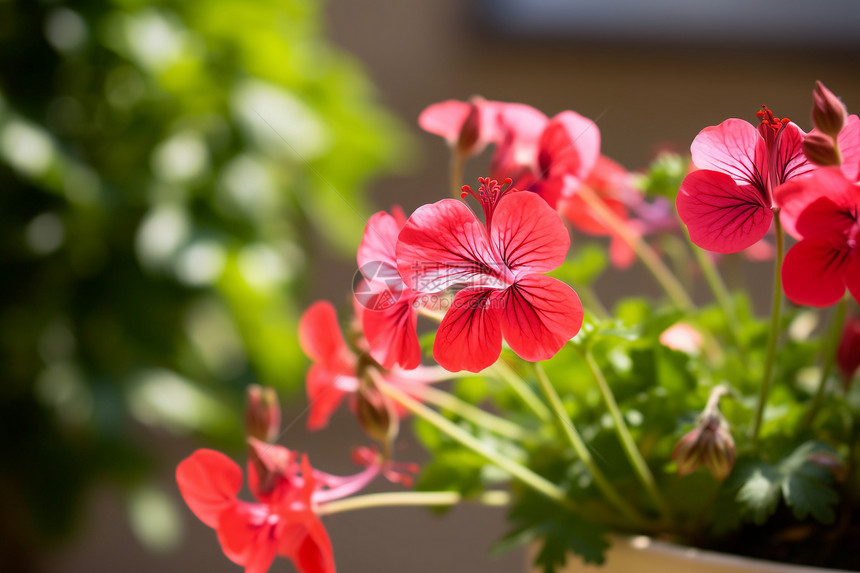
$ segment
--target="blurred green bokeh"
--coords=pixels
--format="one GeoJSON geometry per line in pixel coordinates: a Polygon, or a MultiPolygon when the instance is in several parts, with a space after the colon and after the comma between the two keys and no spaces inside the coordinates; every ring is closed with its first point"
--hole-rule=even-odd
{"type": "Polygon", "coordinates": [[[305,254],[311,237],[324,237],[332,251],[351,256],[360,236],[366,207],[362,191],[369,179],[401,159],[405,134],[374,100],[373,90],[355,63],[324,40],[319,4],[309,0],[268,0],[240,3],[223,0],[167,1],[112,0],[64,1],[0,0],[0,431],[0,539],[0,569],[26,568],[32,554],[72,530],[88,485],[106,477],[130,491],[131,508],[158,495],[140,487],[154,456],[140,447],[140,423],[236,444],[243,389],[251,381],[296,391],[305,363],[296,343],[297,304],[310,263],[305,254]]]}

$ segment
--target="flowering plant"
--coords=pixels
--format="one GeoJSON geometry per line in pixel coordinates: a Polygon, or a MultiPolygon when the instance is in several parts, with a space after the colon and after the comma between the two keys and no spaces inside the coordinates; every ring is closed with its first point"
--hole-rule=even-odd
{"type": "Polygon", "coordinates": [[[222,453],[200,449],[180,464],[176,475],[182,495],[197,518],[215,529],[225,554],[249,573],[266,572],[277,554],[290,558],[301,573],[335,572],[333,549],[319,516],[380,505],[446,506],[466,502],[508,506],[512,529],[498,547],[537,542],[536,565],[552,573],[573,553],[587,562],[602,563],[611,531],[659,536],[694,545],[860,570],[850,539],[858,527],[860,392],[851,383],[860,362],[860,242],[860,123],[826,87],[816,85],[810,134],[763,106],[756,126],[736,118],[702,130],[691,145],[692,161],[662,154],[646,173],[632,174],[601,153],[597,124],[569,110],[549,118],[530,106],[474,99],[433,104],[418,118],[422,129],[445,138],[451,150],[451,197],[420,207],[408,217],[397,207],[370,218],[357,254],[359,271],[346,338],[333,305],[322,300],[309,307],[298,326],[301,345],[313,363],[307,374],[308,428],[321,430],[345,398],[374,447],[356,449],[355,460],[365,468],[353,477],[337,477],[315,469],[306,457],[277,444],[280,415],[274,393],[253,386],[248,401],[248,482],[256,502],[239,501],[242,470],[222,453]],[[611,311],[603,306],[594,283],[609,264],[624,270],[638,257],[666,293],[666,299],[624,298],[611,311]],[[758,318],[742,288],[728,288],[720,275],[737,252],[775,267],[771,316],[758,318]],[[393,458],[400,425],[408,419],[431,458],[422,468],[393,458]],[[494,145],[487,177],[462,187],[463,163],[494,145]],[[417,473],[412,491],[354,495],[378,475],[408,487],[417,473]],[[570,231],[609,239],[609,249],[590,244],[571,246],[570,231]],[[688,294],[701,281],[710,288],[714,302],[699,303],[688,294]],[[797,242],[785,253],[785,231],[797,242]]]}

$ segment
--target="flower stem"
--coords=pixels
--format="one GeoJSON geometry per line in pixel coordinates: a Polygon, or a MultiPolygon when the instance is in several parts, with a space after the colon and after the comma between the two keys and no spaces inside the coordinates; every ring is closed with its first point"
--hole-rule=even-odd
{"type": "Polygon", "coordinates": [[[578,191],[579,196],[591,207],[613,232],[630,246],[660,284],[673,302],[679,308],[685,310],[693,310],[695,305],[684,288],[671,271],[647,243],[627,225],[625,221],[607,207],[588,185],[583,185],[578,191]]]}
{"type": "Polygon", "coordinates": [[[620,495],[597,466],[587,446],[575,426],[571,418],[567,415],[560,397],[540,364],[534,363],[535,372],[540,385],[550,404],[560,425],[578,456],[588,469],[598,487],[609,502],[635,526],[648,525],[647,520],[642,516],[620,495]]]}
{"type": "Polygon", "coordinates": [[[689,233],[685,233],[689,244],[702,271],[703,275],[725,316],[732,340],[744,359],[745,355],[741,342],[740,325],[734,303],[714,261],[705,251],[694,244],[690,238],[689,233]]]}
{"type": "Polygon", "coordinates": [[[543,422],[551,422],[552,418],[552,414],[546,406],[537,396],[528,384],[508,365],[500,358],[490,369],[494,371],[498,378],[508,383],[511,387],[523,401],[536,415],[543,422]]]}
{"type": "Polygon", "coordinates": [[[527,434],[523,428],[516,424],[505,419],[489,413],[464,401],[449,393],[432,387],[428,386],[421,390],[421,397],[424,402],[429,403],[449,411],[474,424],[502,436],[515,440],[522,440],[527,434]]]}
{"type": "Polygon", "coordinates": [[[621,443],[626,455],[639,479],[659,510],[667,519],[671,519],[671,509],[658,489],[653,475],[639,451],[620,410],[610,387],[590,351],[585,350],[583,356],[590,371],[597,382],[602,396],[612,418],[621,443]]]}
{"type": "Polygon", "coordinates": [[[519,463],[505,456],[473,436],[451,421],[407,395],[397,388],[377,377],[378,386],[382,392],[406,408],[416,416],[426,421],[462,445],[478,454],[507,472],[531,488],[571,510],[578,511],[579,507],[561,488],[519,463]]]}
{"type": "Polygon", "coordinates": [[[464,498],[460,493],[451,491],[429,492],[388,492],[362,495],[329,502],[321,505],[318,512],[322,515],[330,515],[350,511],[378,507],[405,506],[439,506],[454,505],[466,501],[473,501],[483,505],[492,506],[507,506],[510,502],[510,495],[504,491],[496,490],[485,492],[474,498],[464,498]]]}
{"type": "Polygon", "coordinates": [[[765,362],[765,367],[755,417],[750,430],[750,437],[753,445],[757,444],[763,418],[763,414],[767,400],[774,368],[776,349],[780,331],[782,299],[781,272],[785,248],[784,234],[778,212],[776,212],[774,219],[777,251],[774,269],[774,281],[770,329],[765,362]]]}
{"type": "Polygon", "coordinates": [[[847,312],[847,296],[841,299],[831,319],[830,329],[822,347],[822,357],[824,362],[817,390],[800,427],[801,431],[808,429],[812,424],[819,409],[827,386],[827,382],[835,362],[839,341],[847,312]]]}
{"type": "Polygon", "coordinates": [[[451,193],[452,198],[457,199],[461,199],[463,180],[464,156],[456,149],[452,149],[450,158],[449,173],[451,193]]]}

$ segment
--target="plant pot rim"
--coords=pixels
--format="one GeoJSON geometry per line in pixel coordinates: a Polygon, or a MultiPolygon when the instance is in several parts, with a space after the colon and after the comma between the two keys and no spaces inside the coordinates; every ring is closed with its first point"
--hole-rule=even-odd
{"type": "Polygon", "coordinates": [[[755,571],[781,573],[857,573],[846,570],[826,568],[771,561],[755,558],[685,546],[645,536],[625,536],[617,535],[612,537],[613,547],[622,544],[634,551],[646,551],[680,560],[698,564],[704,563],[730,571],[734,570],[742,571],[754,568],[755,571]]]}
{"type": "MultiPolygon", "coordinates": [[[[581,573],[585,572],[628,573],[633,570],[642,573],[688,573],[692,571],[699,573],[857,573],[841,569],[831,569],[777,562],[685,546],[645,536],[613,534],[610,538],[612,545],[607,553],[606,563],[602,566],[586,565],[577,557],[570,555],[566,566],[559,571],[563,573],[581,573]]],[[[539,548],[537,544],[532,544],[528,550],[529,564],[533,563],[539,548]]],[[[531,567],[528,571],[539,572],[540,568],[531,567]]]]}

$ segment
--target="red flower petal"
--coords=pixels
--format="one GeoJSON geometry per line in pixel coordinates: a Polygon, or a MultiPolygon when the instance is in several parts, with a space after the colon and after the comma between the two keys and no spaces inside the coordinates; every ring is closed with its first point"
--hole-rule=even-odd
{"type": "Polygon", "coordinates": [[[781,207],[780,215],[787,232],[796,238],[800,238],[826,232],[836,231],[847,232],[855,224],[860,200],[860,188],[847,180],[839,167],[821,168],[807,177],[788,182],[777,189],[776,194],[781,207]]]}
{"type": "Polygon", "coordinates": [[[850,382],[858,368],[860,368],[860,320],[854,315],[848,317],[843,330],[837,352],[836,359],[836,363],[846,383],[850,382]]]}
{"type": "Polygon", "coordinates": [[[242,486],[242,472],[238,465],[222,453],[207,449],[199,449],[179,464],[176,471],[176,480],[184,500],[194,514],[205,524],[213,528],[217,527],[220,514],[237,503],[236,497],[242,486]]]}
{"type": "MultiPolygon", "coordinates": [[[[562,200],[559,204],[559,212],[580,230],[586,233],[599,236],[613,234],[600,216],[596,214],[580,196],[575,194],[569,198],[562,200]]],[[[627,218],[627,210],[623,202],[613,198],[605,196],[601,198],[605,206],[623,220],[627,218]]]]}
{"type": "Polygon", "coordinates": [[[765,142],[754,127],[749,122],[734,118],[723,121],[718,125],[705,128],[696,137],[691,145],[692,162],[700,169],[716,171],[728,175],[739,185],[753,185],[761,189],[765,188],[765,175],[767,171],[765,142]]]}
{"type": "Polygon", "coordinates": [[[290,527],[291,531],[283,531],[278,551],[282,555],[290,558],[300,573],[335,573],[335,569],[332,546],[328,534],[318,517],[311,508],[311,497],[318,484],[314,477],[314,471],[309,462],[307,456],[302,456],[301,471],[304,483],[299,495],[300,510],[295,509],[295,502],[288,505],[287,511],[281,514],[282,519],[288,520],[287,526],[299,526],[298,530],[290,527]]]}
{"type": "Polygon", "coordinates": [[[583,310],[578,296],[569,286],[553,278],[537,274],[521,277],[499,297],[502,304],[501,326],[504,337],[516,354],[525,360],[538,361],[549,359],[568,341],[579,332],[583,319],[583,310]]]}
{"type": "Polygon", "coordinates": [[[540,138],[538,156],[539,177],[571,175],[581,180],[585,179],[593,169],[598,159],[600,147],[600,135],[599,130],[594,122],[572,111],[564,111],[555,116],[549,121],[540,138]]]}
{"type": "Polygon", "coordinates": [[[429,106],[419,115],[418,123],[421,128],[429,133],[443,137],[451,144],[457,143],[462,126],[471,109],[471,105],[466,102],[454,100],[447,100],[429,106]]]}
{"type": "Polygon", "coordinates": [[[274,560],[277,550],[276,525],[268,521],[269,509],[264,505],[239,502],[221,514],[217,530],[218,538],[224,552],[234,563],[245,567],[245,573],[266,573],[274,560]]]}
{"type": "Polygon", "coordinates": [[[344,396],[357,390],[358,382],[353,374],[354,370],[333,371],[320,364],[313,364],[306,375],[306,389],[310,407],[307,423],[308,430],[318,430],[326,427],[331,416],[338,408],[344,396]]]}
{"type": "Polygon", "coordinates": [[[493,217],[490,232],[490,240],[497,253],[509,268],[516,273],[523,272],[545,272],[553,270],[563,263],[570,245],[569,235],[559,215],[534,193],[520,192],[505,195],[499,203],[493,217]]]}
{"type": "Polygon", "coordinates": [[[826,307],[838,302],[845,292],[845,276],[851,254],[845,235],[837,232],[803,239],[789,250],[785,258],[782,271],[782,277],[785,294],[793,303],[818,307],[826,307]]]}
{"type": "Polygon", "coordinates": [[[304,352],[315,362],[334,370],[349,369],[354,366],[355,358],[347,346],[342,335],[334,307],[328,301],[318,301],[311,305],[302,316],[299,323],[299,342],[304,352]]]}
{"type": "Polygon", "coordinates": [[[848,179],[855,182],[860,182],[860,118],[856,115],[851,114],[846,120],[844,125],[837,138],[838,146],[843,160],[842,169],[848,179]]]}
{"type": "Polygon", "coordinates": [[[501,262],[495,260],[489,245],[485,228],[472,212],[462,201],[447,199],[423,206],[416,210],[401,231],[396,250],[399,272],[406,285],[416,292],[434,293],[458,284],[483,285],[496,285],[504,276],[506,270],[501,262]]]}
{"type": "Polygon", "coordinates": [[[676,200],[676,206],[680,217],[687,226],[694,243],[707,250],[722,253],[732,253],[740,251],[760,240],[769,229],[773,214],[757,189],[749,185],[740,186],[728,175],[716,171],[700,170],[687,175],[682,184],[676,200]]]}
{"type": "Polygon", "coordinates": [[[816,170],[818,167],[808,161],[802,150],[802,144],[805,134],[795,123],[789,123],[782,129],[778,146],[776,166],[777,172],[777,184],[796,178],[816,170]]]}
{"type": "Polygon", "coordinates": [[[421,354],[417,333],[417,313],[413,305],[414,297],[408,290],[410,296],[402,297],[389,307],[383,310],[366,309],[362,316],[363,331],[370,347],[370,355],[386,369],[392,369],[396,364],[405,369],[413,369],[420,364],[421,354]]]}
{"type": "Polygon", "coordinates": [[[502,342],[502,332],[500,324],[500,311],[495,304],[498,291],[491,289],[467,288],[458,293],[442,321],[437,332],[433,351],[435,360],[444,368],[453,372],[464,370],[478,372],[491,365],[497,360],[501,352],[502,342]]]}
{"type": "Polygon", "coordinates": [[[856,245],[850,257],[846,268],[844,281],[846,286],[856,302],[860,303],[860,251],[856,245]]]}
{"type": "Polygon", "coordinates": [[[395,250],[399,232],[407,220],[399,207],[394,207],[391,214],[381,211],[371,216],[367,224],[357,252],[357,262],[360,270],[367,264],[378,263],[384,263],[396,268],[395,250]]]}

